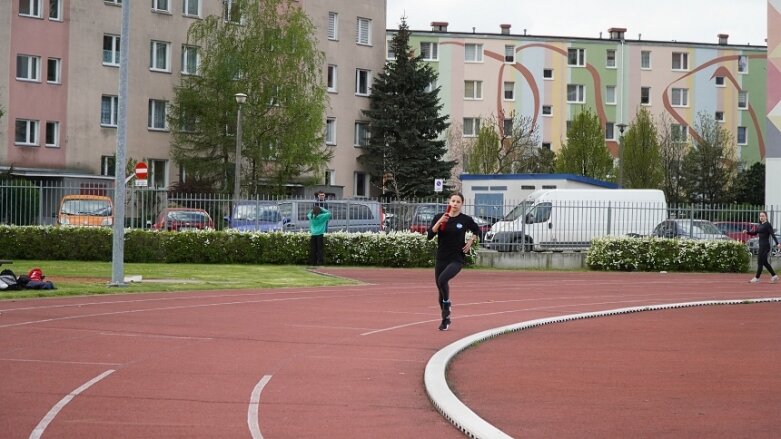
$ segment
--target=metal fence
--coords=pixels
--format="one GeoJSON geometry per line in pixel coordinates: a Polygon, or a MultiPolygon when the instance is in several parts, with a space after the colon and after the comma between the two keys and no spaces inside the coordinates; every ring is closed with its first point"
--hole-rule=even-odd
{"type": "MultiPolygon", "coordinates": [[[[464,212],[477,218],[484,247],[505,251],[544,250],[569,250],[586,248],[593,237],[609,235],[645,235],[705,237],[707,222],[713,222],[725,236],[746,242],[750,237],[741,232],[757,221],[759,210],[767,210],[770,223],[781,221],[779,207],[687,204],[677,205],[653,205],[646,203],[588,202],[560,203],[547,209],[543,206],[534,207],[519,200],[505,200],[499,205],[475,205],[474,200],[465,200],[464,212]]],[[[47,182],[13,181],[0,181],[0,225],[58,225],[61,200],[67,195],[96,195],[114,198],[114,189],[109,185],[64,185],[47,182]]],[[[232,194],[210,193],[194,194],[155,189],[127,187],[124,226],[131,228],[149,228],[155,223],[163,210],[170,207],[202,209],[210,214],[215,229],[238,228],[231,222],[232,194]]],[[[424,232],[435,215],[446,210],[446,200],[417,200],[386,202],[357,199],[353,200],[329,200],[336,215],[348,223],[376,219],[379,230],[424,232]]],[[[270,202],[280,208],[280,216],[286,213],[281,207],[281,199],[251,197],[241,202],[260,205],[270,202]]],[[[300,224],[315,201],[309,197],[292,215],[300,224]]]]}

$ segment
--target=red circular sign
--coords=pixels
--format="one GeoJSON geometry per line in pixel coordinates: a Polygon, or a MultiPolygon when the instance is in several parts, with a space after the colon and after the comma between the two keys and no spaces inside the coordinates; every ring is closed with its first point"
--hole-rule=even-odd
{"type": "Polygon", "coordinates": [[[136,178],[142,180],[146,180],[148,175],[148,168],[146,163],[142,162],[138,162],[135,167],[135,172],[136,178]]]}

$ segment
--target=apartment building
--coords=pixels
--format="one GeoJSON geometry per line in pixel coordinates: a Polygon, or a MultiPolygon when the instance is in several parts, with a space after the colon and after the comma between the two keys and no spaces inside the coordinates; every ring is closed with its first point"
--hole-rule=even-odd
{"type": "MultiPolygon", "coordinates": [[[[489,118],[495,118],[501,124],[507,124],[513,111],[531,117],[540,128],[540,146],[557,152],[565,142],[568,124],[585,105],[599,117],[604,129],[606,144],[613,155],[617,157],[621,125],[631,123],[638,109],[647,108],[659,121],[663,115],[676,139],[697,139],[696,121],[699,113],[711,115],[734,135],[739,157],[748,165],[765,158],[767,146],[765,134],[765,112],[767,89],[767,48],[763,46],[730,45],[726,34],[714,35],[714,43],[698,43],[642,40],[640,35],[631,40],[625,28],[612,28],[594,38],[580,38],[513,34],[509,24],[500,25],[495,34],[448,32],[446,22],[432,22],[432,30],[414,30],[409,43],[438,72],[441,101],[460,142],[477,137],[480,126],[489,118]]],[[[389,30],[388,39],[395,33],[389,30]]]]}
{"type": "MultiPolygon", "coordinates": [[[[0,99],[0,108],[5,113],[0,120],[0,172],[12,171],[15,175],[56,180],[109,183],[113,180],[117,130],[119,64],[122,0],[10,0],[0,2],[0,49],[6,58],[0,67],[0,99]]],[[[131,2],[128,99],[127,158],[148,162],[150,187],[168,187],[182,177],[182,171],[170,158],[171,135],[166,123],[166,113],[175,86],[183,75],[197,74],[198,48],[187,45],[187,31],[190,25],[208,15],[223,15],[232,3],[228,0],[137,0],[131,2]]],[[[361,111],[368,107],[372,79],[384,66],[386,1],[382,0],[355,2],[348,0],[302,0],[298,1],[316,26],[320,49],[326,53],[326,63],[323,67],[323,84],[328,87],[329,103],[323,122],[327,143],[334,153],[324,183],[345,197],[369,195],[368,177],[356,162],[367,128],[361,111]]]]}

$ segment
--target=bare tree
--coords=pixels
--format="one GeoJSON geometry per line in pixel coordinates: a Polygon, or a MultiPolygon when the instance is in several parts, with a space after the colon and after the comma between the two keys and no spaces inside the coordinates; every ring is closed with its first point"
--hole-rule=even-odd
{"type": "Polygon", "coordinates": [[[450,176],[447,182],[448,186],[453,188],[459,192],[461,189],[461,184],[460,175],[466,172],[465,162],[467,151],[474,143],[471,139],[464,138],[461,124],[453,122],[446,130],[445,135],[447,150],[445,158],[455,163],[450,176]]]}
{"type": "Polygon", "coordinates": [[[467,151],[466,167],[468,172],[487,174],[533,172],[538,166],[538,157],[542,154],[539,145],[539,128],[531,117],[511,112],[507,118],[503,113],[485,119],[475,142],[467,151]]]}

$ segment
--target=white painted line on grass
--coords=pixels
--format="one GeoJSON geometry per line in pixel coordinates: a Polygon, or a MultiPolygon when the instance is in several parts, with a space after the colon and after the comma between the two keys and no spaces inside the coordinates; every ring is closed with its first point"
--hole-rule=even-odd
{"type": "Polygon", "coordinates": [[[61,399],[43,418],[34,429],[29,437],[31,439],[37,439],[41,437],[47,427],[54,419],[57,415],[72,399],[115,371],[111,369],[104,372],[81,386],[61,399]]]}
{"type": "Polygon", "coordinates": [[[536,319],[486,330],[466,337],[447,345],[432,356],[426,366],[424,373],[424,383],[426,391],[433,405],[444,417],[469,438],[507,439],[512,437],[483,419],[462,402],[452,391],[448,385],[446,373],[449,363],[459,354],[469,347],[500,335],[555,323],[560,323],[589,318],[609,316],[639,312],[713,305],[734,305],[741,304],[781,302],[781,297],[770,298],[727,300],[717,300],[640,306],[536,319]]]}
{"type": "Polygon", "coordinates": [[[259,407],[260,395],[263,389],[270,380],[272,376],[270,375],[265,375],[255,386],[251,394],[250,404],[249,404],[247,420],[250,432],[253,439],[263,439],[263,436],[260,430],[259,419],[259,407]]]}

